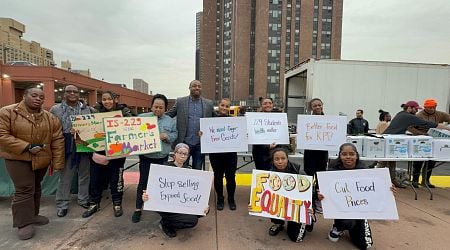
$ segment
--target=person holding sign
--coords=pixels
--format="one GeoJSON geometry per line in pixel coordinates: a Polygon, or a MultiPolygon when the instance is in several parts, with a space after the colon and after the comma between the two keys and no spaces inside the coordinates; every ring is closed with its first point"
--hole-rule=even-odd
{"type": "MultiPolygon", "coordinates": [[[[176,237],[176,230],[189,228],[193,228],[197,225],[199,216],[195,215],[187,214],[183,214],[164,212],[157,212],[160,214],[161,218],[160,224],[161,228],[166,235],[171,238],[176,237]]],[[[174,152],[173,161],[167,162],[166,165],[175,167],[184,168],[191,168],[188,164],[187,160],[189,156],[189,145],[182,143],[178,143],[175,147],[174,152]]],[[[146,190],[143,190],[142,199],[145,202],[150,202],[151,197],[147,194],[146,190]]],[[[210,211],[208,206],[204,211],[205,216],[210,211]]]]}
{"type": "Polygon", "coordinates": [[[139,182],[137,187],[136,202],[136,209],[132,216],[132,222],[135,223],[139,222],[141,218],[143,202],[142,197],[143,191],[147,185],[150,167],[151,163],[160,164],[164,164],[168,159],[169,154],[171,150],[171,143],[175,141],[177,137],[177,133],[175,121],[164,113],[167,109],[168,102],[167,97],[161,94],[157,94],[153,96],[151,104],[151,112],[149,113],[140,114],[141,117],[151,117],[156,116],[158,119],[158,127],[159,129],[162,148],[161,152],[152,153],[143,155],[139,155],[140,162],[139,163],[139,182]]]}
{"type": "MultiPolygon", "coordinates": [[[[217,210],[223,210],[224,206],[223,183],[223,177],[225,174],[226,182],[226,186],[228,197],[228,202],[230,210],[236,210],[236,205],[234,197],[236,186],[235,175],[237,167],[237,152],[229,152],[225,153],[210,153],[209,157],[214,174],[214,186],[217,196],[217,210]]],[[[230,104],[230,100],[224,97],[220,102],[218,108],[218,112],[216,113],[216,117],[229,117],[230,104]]]]}
{"type": "MultiPolygon", "coordinates": [[[[287,173],[305,175],[307,174],[304,171],[300,170],[300,166],[293,163],[288,160],[288,151],[283,148],[275,148],[272,154],[272,165],[270,171],[287,173]]],[[[311,224],[307,225],[303,223],[299,223],[292,221],[287,221],[287,233],[290,239],[295,242],[302,242],[305,236],[306,231],[311,232],[313,229],[313,222],[316,220],[311,220],[311,224]]],[[[269,235],[274,236],[284,229],[285,220],[275,219],[271,219],[272,225],[269,229],[269,235]]],[[[313,213],[312,209],[309,213],[313,213]]]]}
{"type": "MultiPolygon", "coordinates": [[[[328,151],[318,150],[304,150],[304,170],[308,175],[313,176],[317,179],[316,172],[319,171],[325,171],[328,163],[328,151]]],[[[321,99],[317,98],[313,98],[309,103],[309,107],[312,115],[324,115],[323,110],[323,103],[321,99]]],[[[320,201],[316,199],[314,202],[314,207],[317,213],[322,213],[322,207],[320,201]]],[[[316,183],[317,187],[318,190],[318,183],[316,183]]]]}
{"type": "MultiPolygon", "coordinates": [[[[333,242],[337,242],[344,233],[345,230],[348,230],[350,234],[350,238],[353,244],[360,249],[365,249],[370,248],[373,244],[372,233],[369,224],[367,220],[357,219],[335,219],[331,230],[328,235],[329,240],[333,242]]],[[[359,159],[359,154],[354,144],[350,143],[345,143],[340,146],[338,158],[330,165],[329,171],[351,170],[356,169],[368,169],[359,159]]],[[[325,197],[318,190],[318,196],[320,200],[323,200],[325,197]]]]}
{"type": "MultiPolygon", "coordinates": [[[[126,158],[120,158],[107,161],[104,156],[106,152],[99,152],[94,154],[91,164],[90,193],[90,200],[88,209],[82,214],[83,219],[89,217],[100,209],[100,202],[102,197],[102,193],[105,186],[108,182],[110,187],[113,205],[114,217],[120,217],[123,213],[122,205],[123,191],[123,170],[126,158]]],[[[116,94],[110,91],[104,91],[102,95],[102,100],[99,107],[99,112],[108,112],[120,110],[125,118],[132,116],[130,109],[126,105],[118,103],[118,98],[116,94]]]]}
{"type": "MultiPolygon", "coordinates": [[[[278,146],[275,142],[269,145],[252,145],[252,156],[254,160],[256,170],[269,170],[271,166],[271,153],[270,151],[276,147],[278,146]]],[[[260,98],[260,112],[272,112],[273,108],[273,99],[269,97],[265,97],[267,98],[260,98]]]]}

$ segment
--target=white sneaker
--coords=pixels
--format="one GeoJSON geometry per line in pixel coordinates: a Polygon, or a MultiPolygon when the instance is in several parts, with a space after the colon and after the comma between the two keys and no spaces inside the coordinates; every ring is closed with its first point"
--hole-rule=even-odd
{"type": "Polygon", "coordinates": [[[337,228],[333,226],[330,232],[329,231],[328,239],[333,242],[337,242],[344,233],[343,231],[338,231],[338,229],[337,228]]]}

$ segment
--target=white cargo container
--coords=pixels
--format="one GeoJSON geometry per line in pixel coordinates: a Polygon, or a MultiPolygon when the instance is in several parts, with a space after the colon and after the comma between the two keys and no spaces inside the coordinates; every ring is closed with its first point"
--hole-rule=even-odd
{"type": "Polygon", "coordinates": [[[297,123],[297,114],[306,114],[310,112],[306,104],[313,98],[320,98],[324,103],[324,114],[329,115],[347,115],[348,120],[354,119],[356,109],[364,109],[364,119],[369,121],[370,128],[374,129],[378,123],[379,109],[387,110],[393,116],[401,110],[400,105],[409,100],[415,100],[422,105],[424,100],[430,98],[436,99],[438,103],[438,110],[449,112],[450,80],[450,69],[449,65],[430,64],[383,62],[340,60],[317,60],[311,59],[285,72],[285,101],[289,124],[297,123]]]}

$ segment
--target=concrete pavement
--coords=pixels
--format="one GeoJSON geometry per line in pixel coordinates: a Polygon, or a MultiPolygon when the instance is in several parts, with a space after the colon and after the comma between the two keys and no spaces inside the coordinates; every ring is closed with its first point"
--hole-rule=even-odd
{"type": "MultiPolygon", "coordinates": [[[[249,195],[249,186],[238,186],[236,197],[238,207],[237,211],[230,211],[226,205],[224,211],[216,211],[214,197],[210,199],[211,211],[208,216],[201,218],[198,225],[193,229],[178,231],[178,237],[171,239],[167,238],[158,227],[159,217],[155,212],[144,211],[141,222],[136,224],[131,222],[131,216],[134,209],[134,202],[136,185],[130,183],[126,188],[124,198],[124,215],[118,218],[114,217],[110,200],[103,198],[102,209],[90,218],[86,219],[80,218],[84,209],[78,206],[74,196],[68,215],[63,218],[57,218],[54,202],[54,197],[43,197],[41,214],[50,217],[50,224],[36,228],[36,235],[32,240],[20,241],[16,235],[16,229],[12,229],[12,219],[10,209],[10,198],[0,198],[0,249],[296,249],[300,247],[307,249],[355,249],[348,240],[348,236],[344,236],[338,243],[332,243],[327,238],[327,234],[332,224],[332,220],[325,220],[319,215],[313,232],[306,235],[304,242],[300,243],[294,243],[290,241],[284,231],[274,237],[267,235],[271,220],[259,217],[249,216],[247,210],[247,206],[249,195]]],[[[374,249],[386,249],[390,248],[401,249],[448,249],[450,242],[448,235],[450,231],[450,189],[443,189],[439,188],[434,190],[434,200],[430,201],[425,190],[422,187],[419,191],[419,199],[414,201],[413,192],[409,189],[398,190],[397,199],[397,205],[400,216],[400,221],[370,221],[374,239],[374,249]]]]}

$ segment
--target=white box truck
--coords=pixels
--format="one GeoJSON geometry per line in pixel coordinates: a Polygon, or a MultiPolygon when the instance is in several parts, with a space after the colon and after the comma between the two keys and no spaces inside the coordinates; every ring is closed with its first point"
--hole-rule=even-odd
{"type": "Polygon", "coordinates": [[[379,109],[387,110],[393,116],[401,110],[400,105],[410,100],[415,100],[422,106],[424,99],[433,98],[437,100],[438,104],[437,110],[449,112],[450,96],[450,65],[410,63],[384,62],[344,60],[335,60],[331,59],[319,60],[310,59],[285,72],[285,109],[288,115],[289,124],[295,124],[297,120],[297,114],[306,114],[310,112],[307,106],[308,101],[314,98],[320,98],[324,103],[324,114],[329,115],[347,115],[348,120],[354,119],[357,108],[364,110],[364,118],[369,121],[370,128],[374,130],[378,123],[379,109]]]}

